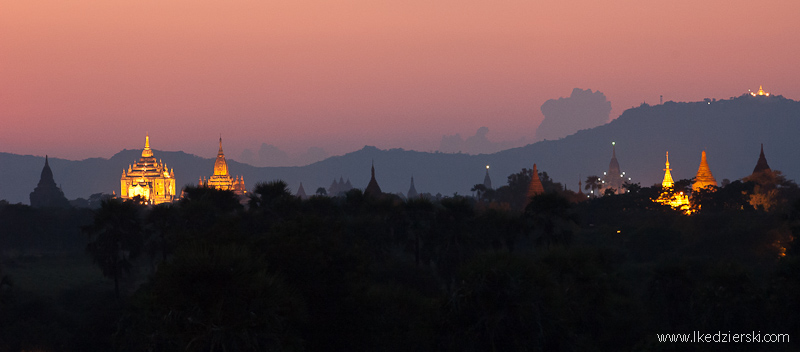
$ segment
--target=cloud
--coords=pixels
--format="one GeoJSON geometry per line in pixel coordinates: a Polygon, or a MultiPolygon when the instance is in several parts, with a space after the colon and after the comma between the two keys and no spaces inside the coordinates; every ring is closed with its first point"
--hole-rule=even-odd
{"type": "Polygon", "coordinates": [[[563,138],[580,130],[595,127],[607,123],[611,109],[611,104],[602,92],[593,92],[589,89],[585,90],[574,88],[570,97],[547,100],[541,107],[541,112],[545,117],[536,130],[536,140],[548,139],[553,140],[563,138]]]}
{"type": "Polygon", "coordinates": [[[518,146],[524,145],[526,139],[522,138],[517,141],[509,141],[493,142],[488,139],[489,128],[485,127],[480,127],[473,136],[468,137],[464,140],[459,134],[442,136],[438,151],[446,153],[458,153],[460,152],[470,154],[485,154],[492,153],[518,146]]]}

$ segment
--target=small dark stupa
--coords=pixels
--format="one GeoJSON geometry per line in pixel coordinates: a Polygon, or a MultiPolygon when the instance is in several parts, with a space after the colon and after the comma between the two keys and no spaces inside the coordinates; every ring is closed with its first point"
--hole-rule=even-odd
{"type": "Polygon", "coordinates": [[[753,171],[753,175],[754,174],[764,171],[771,171],[766,159],[765,156],[763,149],[763,142],[761,145],[761,149],[759,158],[755,167],[753,171]]]}
{"type": "Polygon", "coordinates": [[[381,196],[382,192],[376,180],[375,175],[374,162],[371,169],[371,178],[364,192],[365,195],[377,196],[381,196]]]}
{"type": "Polygon", "coordinates": [[[407,198],[409,199],[413,199],[419,197],[419,195],[415,188],[413,175],[412,176],[409,190],[407,193],[407,198]]]}
{"type": "Polygon", "coordinates": [[[64,195],[62,190],[55,183],[52,172],[49,166],[49,161],[47,156],[46,156],[44,168],[41,173],[40,180],[36,188],[30,194],[30,202],[32,207],[43,208],[64,208],[69,207],[69,202],[64,195]]]}
{"type": "Polygon", "coordinates": [[[308,199],[308,197],[303,187],[302,181],[300,184],[297,192],[296,195],[298,197],[302,200],[304,200],[308,199]]]}

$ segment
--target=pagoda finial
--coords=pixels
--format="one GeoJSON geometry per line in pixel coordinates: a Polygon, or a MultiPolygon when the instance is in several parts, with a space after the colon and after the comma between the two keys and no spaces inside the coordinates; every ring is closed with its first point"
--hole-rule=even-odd
{"type": "Polygon", "coordinates": [[[674,181],[671,175],[671,171],[668,157],[668,151],[666,154],[665,170],[664,168],[665,173],[664,178],[662,182],[662,187],[667,188],[672,188],[674,185],[674,181]]]}
{"type": "Polygon", "coordinates": [[[753,171],[753,174],[763,171],[768,170],[772,171],[771,170],[766,160],[763,148],[763,143],[761,143],[761,148],[759,158],[755,167],[753,171]]]}
{"type": "Polygon", "coordinates": [[[150,147],[149,138],[149,133],[146,133],[146,137],[145,146],[142,153],[142,157],[152,157],[153,155],[152,151],[150,147]]]}

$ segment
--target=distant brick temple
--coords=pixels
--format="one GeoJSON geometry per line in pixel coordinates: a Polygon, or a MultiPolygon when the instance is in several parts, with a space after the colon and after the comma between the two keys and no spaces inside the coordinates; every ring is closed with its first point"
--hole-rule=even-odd
{"type": "Polygon", "coordinates": [[[54,180],[53,174],[49,166],[48,158],[46,155],[45,164],[41,173],[40,180],[36,188],[30,194],[30,203],[32,207],[43,208],[50,208],[54,207],[63,208],[69,207],[69,202],[64,195],[62,190],[57,186],[54,180]]]}
{"type": "Polygon", "coordinates": [[[382,192],[380,186],[379,186],[375,177],[375,173],[374,162],[371,168],[371,178],[366,188],[365,187],[364,195],[373,196],[377,197],[378,196],[382,195],[382,192]]]}
{"type": "Polygon", "coordinates": [[[176,198],[174,170],[169,170],[165,164],[155,158],[149,144],[149,136],[146,136],[145,146],[142,152],[140,159],[133,164],[129,166],[127,171],[123,170],[120,182],[121,187],[120,198],[125,199],[130,199],[139,196],[149,204],[157,204],[175,201],[176,198]]]}

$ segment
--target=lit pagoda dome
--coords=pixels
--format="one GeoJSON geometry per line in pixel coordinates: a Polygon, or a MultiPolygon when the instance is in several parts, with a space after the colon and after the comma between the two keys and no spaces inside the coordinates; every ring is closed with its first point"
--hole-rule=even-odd
{"type": "Polygon", "coordinates": [[[671,174],[671,170],[668,156],[668,152],[666,152],[666,156],[665,169],[664,168],[665,174],[662,183],[662,187],[665,188],[671,188],[674,186],[674,182],[671,174]]]}
{"type": "Polygon", "coordinates": [[[219,148],[217,157],[215,162],[214,169],[214,175],[219,176],[228,176],[228,169],[222,146],[222,139],[220,136],[219,143],[219,148]]]}
{"type": "Polygon", "coordinates": [[[242,177],[238,176],[234,178],[229,175],[227,162],[222,147],[222,139],[220,135],[218,154],[215,161],[214,168],[214,172],[212,176],[205,180],[201,178],[197,186],[214,188],[220,190],[229,190],[242,197],[246,194],[246,188],[242,177]]]}
{"type": "Polygon", "coordinates": [[[716,187],[717,183],[711,172],[707,162],[706,153],[705,151],[702,151],[701,162],[692,188],[695,192],[708,187],[716,187]]]}
{"type": "Polygon", "coordinates": [[[682,211],[686,214],[690,214],[691,212],[688,196],[683,191],[677,192],[674,191],[674,182],[671,174],[671,170],[668,157],[668,151],[666,154],[665,170],[664,168],[665,174],[662,183],[663,190],[658,199],[653,200],[656,202],[670,206],[674,209],[682,211]]]}
{"type": "Polygon", "coordinates": [[[750,92],[751,96],[770,96],[770,93],[764,91],[762,86],[759,86],[759,90],[756,92],[750,92]]]}
{"type": "Polygon", "coordinates": [[[157,204],[174,201],[176,195],[174,170],[169,169],[166,164],[154,157],[149,141],[149,135],[146,135],[145,145],[140,158],[128,167],[127,172],[123,170],[120,181],[121,190],[120,197],[123,199],[131,199],[138,196],[149,204],[157,204]]]}

